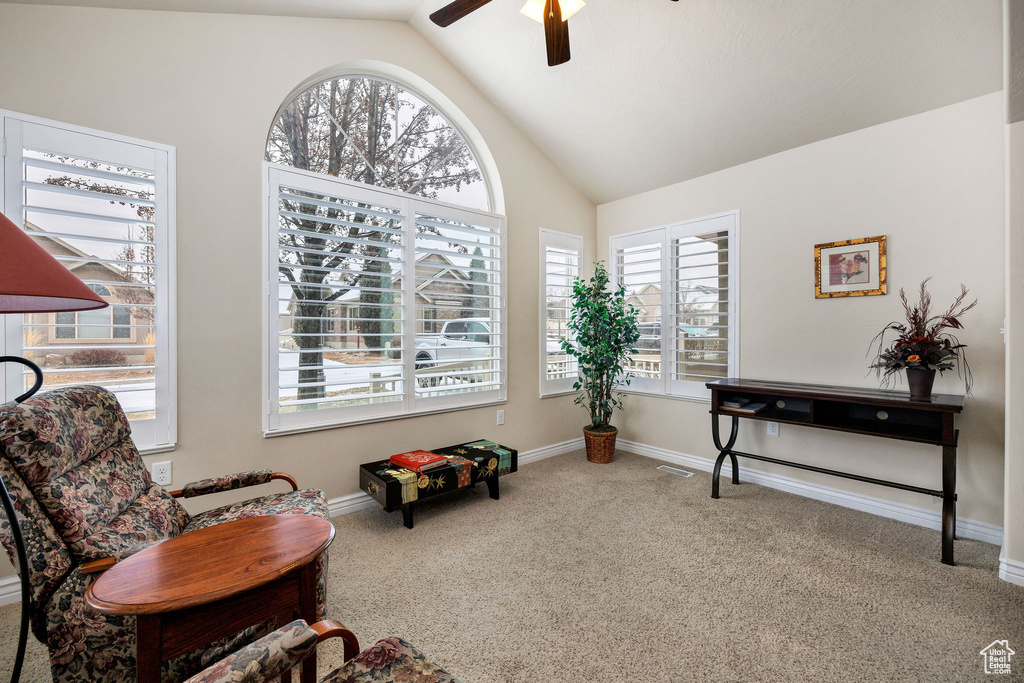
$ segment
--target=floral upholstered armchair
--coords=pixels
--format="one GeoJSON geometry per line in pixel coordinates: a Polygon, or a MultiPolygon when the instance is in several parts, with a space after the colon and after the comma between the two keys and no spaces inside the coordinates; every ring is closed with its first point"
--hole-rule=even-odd
{"type": "Polygon", "coordinates": [[[421,652],[404,640],[395,637],[385,638],[361,652],[355,635],[341,624],[334,621],[321,621],[310,626],[304,620],[296,620],[220,661],[187,681],[187,683],[259,683],[288,679],[291,672],[318,642],[335,636],[343,638],[345,663],[322,678],[320,683],[459,683],[449,673],[432,662],[421,652]]]}
{"type": "MultiPolygon", "coordinates": [[[[32,632],[48,646],[53,682],[125,683],[135,680],[135,618],[101,615],[85,606],[84,593],[100,571],[152,544],[194,530],[240,518],[274,514],[308,514],[328,518],[324,493],[315,489],[298,490],[291,478],[265,470],[201,481],[172,493],[153,483],[132,440],[126,416],[112,393],[97,386],[78,386],[38,394],[22,403],[0,404],[0,473],[15,504],[17,521],[23,535],[28,556],[32,632]],[[290,481],[293,490],[231,504],[192,516],[175,499],[266,483],[276,478],[290,481]]],[[[164,663],[162,675],[164,682],[180,682],[216,659],[273,629],[268,622],[164,663]]],[[[318,558],[318,615],[324,615],[327,553],[318,558]]],[[[15,551],[8,519],[0,515],[0,539],[14,562],[15,551]]]]}

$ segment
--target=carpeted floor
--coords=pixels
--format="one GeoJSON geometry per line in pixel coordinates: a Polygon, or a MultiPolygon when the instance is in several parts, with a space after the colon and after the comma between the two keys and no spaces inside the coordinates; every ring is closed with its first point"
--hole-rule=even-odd
{"type": "MultiPolygon", "coordinates": [[[[403,528],[400,512],[389,515],[376,507],[335,519],[338,534],[331,550],[329,611],[369,644],[386,635],[400,635],[415,643],[466,683],[546,683],[724,681],[952,681],[984,679],[980,650],[1000,638],[1019,652],[1012,681],[1024,675],[1024,589],[997,579],[998,547],[971,540],[957,541],[957,567],[940,564],[938,532],[753,485],[723,484],[723,499],[711,501],[709,473],[685,478],[655,470],[656,460],[619,452],[610,465],[593,465],[578,452],[534,463],[503,479],[501,501],[490,500],[483,485],[419,505],[414,531],[403,528]]],[[[0,672],[9,671],[16,634],[17,605],[0,609],[0,672]]],[[[25,681],[49,681],[44,648],[32,639],[25,681]]],[[[321,667],[339,655],[338,647],[322,649],[321,667]]]]}

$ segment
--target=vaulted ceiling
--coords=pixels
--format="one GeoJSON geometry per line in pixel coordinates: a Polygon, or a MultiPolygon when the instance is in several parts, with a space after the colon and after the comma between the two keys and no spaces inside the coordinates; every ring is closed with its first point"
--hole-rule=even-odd
{"type": "Polygon", "coordinates": [[[523,0],[495,0],[445,30],[434,26],[427,17],[448,0],[202,0],[34,0],[40,4],[68,4],[149,9],[216,12],[407,21],[431,42],[547,154],[591,200],[601,203],[695,177],[798,146],[1000,90],[1002,86],[1002,2],[998,0],[600,0],[591,0],[570,22],[572,61],[554,68],[546,66],[542,26],[518,14],[523,0]]]}

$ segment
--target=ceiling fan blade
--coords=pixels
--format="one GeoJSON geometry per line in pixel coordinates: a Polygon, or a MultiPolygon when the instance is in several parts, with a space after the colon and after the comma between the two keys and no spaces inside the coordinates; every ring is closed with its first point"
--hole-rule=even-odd
{"type": "Polygon", "coordinates": [[[489,3],[492,0],[456,0],[431,14],[429,18],[432,22],[441,27],[446,27],[465,16],[489,3]]]}
{"type": "Polygon", "coordinates": [[[555,66],[570,61],[569,31],[567,22],[562,21],[561,10],[558,0],[546,0],[544,11],[544,23],[546,42],[548,65],[555,66]]]}

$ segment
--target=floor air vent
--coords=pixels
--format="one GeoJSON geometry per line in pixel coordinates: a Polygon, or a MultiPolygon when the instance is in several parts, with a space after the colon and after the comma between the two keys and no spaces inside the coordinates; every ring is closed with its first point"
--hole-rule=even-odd
{"type": "Polygon", "coordinates": [[[656,469],[668,472],[674,474],[682,476],[687,477],[693,476],[693,472],[691,472],[677,468],[665,465],[656,467],[656,469]]]}

